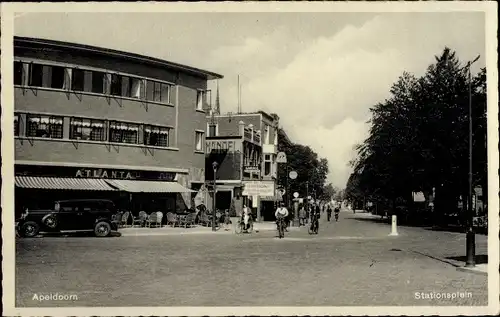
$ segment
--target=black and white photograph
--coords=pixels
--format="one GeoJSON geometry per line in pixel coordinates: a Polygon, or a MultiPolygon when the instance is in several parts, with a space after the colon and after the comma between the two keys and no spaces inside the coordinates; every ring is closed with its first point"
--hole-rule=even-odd
{"type": "Polygon", "coordinates": [[[220,315],[402,315],[496,315],[499,311],[499,158],[497,42],[497,3],[488,1],[446,2],[342,2],[324,3],[106,3],[2,3],[1,28],[3,315],[75,316],[220,315]]]}

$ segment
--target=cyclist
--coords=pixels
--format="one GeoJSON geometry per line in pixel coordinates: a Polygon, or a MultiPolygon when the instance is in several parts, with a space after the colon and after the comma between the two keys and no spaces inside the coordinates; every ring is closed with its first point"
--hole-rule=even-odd
{"type": "MultiPolygon", "coordinates": [[[[283,202],[280,202],[279,206],[276,211],[275,214],[277,227],[278,229],[279,221],[285,221],[289,214],[289,213],[283,202]]],[[[285,226],[285,223],[282,224],[285,226]]]]}
{"type": "Polygon", "coordinates": [[[336,221],[338,221],[340,209],[340,206],[338,205],[336,205],[334,212],[335,210],[335,217],[336,221]]]}

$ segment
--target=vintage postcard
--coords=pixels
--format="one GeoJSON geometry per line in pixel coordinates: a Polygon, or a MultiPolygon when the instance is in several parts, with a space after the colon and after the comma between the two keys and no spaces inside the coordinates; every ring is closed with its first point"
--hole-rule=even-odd
{"type": "Polygon", "coordinates": [[[345,2],[95,3],[1,3],[1,40],[3,305],[6,316],[118,316],[339,315],[496,315],[499,311],[499,171],[497,39],[497,3],[488,1],[446,2],[345,2]]]}

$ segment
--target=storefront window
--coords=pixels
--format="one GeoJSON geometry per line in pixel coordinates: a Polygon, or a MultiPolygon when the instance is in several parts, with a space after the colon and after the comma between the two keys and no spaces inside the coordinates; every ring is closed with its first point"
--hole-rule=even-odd
{"type": "Polygon", "coordinates": [[[109,128],[109,141],[119,143],[138,144],[138,124],[125,123],[121,122],[111,121],[109,128]]]}
{"type": "Polygon", "coordinates": [[[168,147],[169,145],[169,140],[170,128],[165,127],[151,126],[145,126],[144,129],[144,144],[147,145],[157,146],[164,147],[168,147]]]}
{"type": "Polygon", "coordinates": [[[71,118],[70,131],[70,139],[81,140],[105,141],[104,124],[104,120],[100,120],[77,118],[71,118]]]}
{"type": "Polygon", "coordinates": [[[27,135],[31,137],[52,138],[56,138],[61,139],[63,136],[63,117],[55,116],[28,115],[28,126],[27,135]]]}

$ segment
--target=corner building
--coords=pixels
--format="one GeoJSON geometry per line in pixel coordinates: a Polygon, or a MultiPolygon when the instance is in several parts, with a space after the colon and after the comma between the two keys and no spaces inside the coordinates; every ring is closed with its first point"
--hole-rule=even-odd
{"type": "MultiPolygon", "coordinates": [[[[278,168],[277,164],[278,136],[279,117],[275,114],[269,114],[263,111],[248,113],[237,113],[215,114],[207,117],[206,160],[206,174],[207,184],[213,183],[214,175],[211,165],[214,161],[218,162],[216,203],[218,209],[229,209],[232,200],[238,213],[244,204],[252,208],[257,220],[270,220],[274,218],[275,204],[282,199],[278,192],[277,174],[278,168]]],[[[207,201],[211,202],[211,197],[207,197],[207,201]]]]}
{"type": "Polygon", "coordinates": [[[56,199],[87,198],[111,198],[122,208],[136,213],[140,210],[169,212],[191,207],[193,197],[204,182],[206,109],[210,108],[208,81],[223,77],[211,72],[154,58],[99,47],[41,39],[14,37],[14,77],[15,111],[14,115],[16,202],[16,209],[51,207],[56,199]]]}

